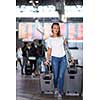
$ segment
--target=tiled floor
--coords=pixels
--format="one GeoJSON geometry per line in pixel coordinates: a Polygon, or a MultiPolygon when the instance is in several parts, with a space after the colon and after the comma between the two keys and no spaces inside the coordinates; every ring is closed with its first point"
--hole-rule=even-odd
{"type": "Polygon", "coordinates": [[[82,97],[80,96],[64,96],[63,99],[59,99],[52,94],[41,94],[40,92],[39,77],[35,78],[34,78],[30,75],[21,75],[20,70],[19,68],[17,71],[16,69],[16,100],[82,100],[82,97]]]}

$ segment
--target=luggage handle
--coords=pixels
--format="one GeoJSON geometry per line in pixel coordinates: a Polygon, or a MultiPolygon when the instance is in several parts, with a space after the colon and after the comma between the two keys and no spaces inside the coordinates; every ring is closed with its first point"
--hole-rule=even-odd
{"type": "Polygon", "coordinates": [[[75,73],[77,73],[77,69],[75,61],[74,60],[74,64],[73,62],[68,69],[68,72],[71,73],[71,71],[75,73]]]}
{"type": "Polygon", "coordinates": [[[71,74],[76,74],[77,73],[77,69],[71,69],[73,70],[69,69],[68,68],[68,73],[71,74]]]}
{"type": "Polygon", "coordinates": [[[69,75],[70,79],[75,79],[75,76],[70,76],[69,75]]]}
{"type": "Polygon", "coordinates": [[[48,67],[49,75],[51,73],[50,68],[50,62],[47,66],[48,67]]]}
{"type": "Polygon", "coordinates": [[[74,63],[74,65],[69,67],[68,69],[68,73],[71,74],[76,74],[77,72],[77,67],[75,65],[74,63]]]}
{"type": "Polygon", "coordinates": [[[50,84],[50,81],[45,81],[46,84],[50,84]]]}
{"type": "Polygon", "coordinates": [[[52,77],[50,69],[50,65],[51,66],[49,62],[47,66],[48,70],[48,73],[44,73],[43,76],[44,79],[46,74],[47,76],[48,74],[48,76],[51,80],[52,77]]]}

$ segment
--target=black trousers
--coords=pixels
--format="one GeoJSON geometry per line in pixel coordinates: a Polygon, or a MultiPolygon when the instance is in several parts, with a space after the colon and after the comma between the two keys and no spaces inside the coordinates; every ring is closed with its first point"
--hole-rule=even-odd
{"type": "Polygon", "coordinates": [[[36,60],[29,60],[31,65],[32,71],[33,72],[37,71],[36,70],[36,60]],[[33,69],[33,65],[34,63],[34,67],[33,69]]]}
{"type": "Polygon", "coordinates": [[[21,67],[21,72],[23,75],[23,66],[21,62],[21,59],[19,58],[17,58],[17,60],[19,63],[21,67]]]}
{"type": "Polygon", "coordinates": [[[21,62],[21,59],[19,58],[16,60],[19,62],[20,66],[23,66],[21,62]]]}

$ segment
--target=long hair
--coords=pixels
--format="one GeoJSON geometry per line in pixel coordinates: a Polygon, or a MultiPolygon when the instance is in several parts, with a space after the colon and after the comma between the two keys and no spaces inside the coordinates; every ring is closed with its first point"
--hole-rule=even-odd
{"type": "Polygon", "coordinates": [[[57,36],[61,36],[60,27],[59,23],[54,23],[51,25],[52,33],[53,31],[53,26],[56,25],[59,27],[59,32],[58,30],[57,36]]]}

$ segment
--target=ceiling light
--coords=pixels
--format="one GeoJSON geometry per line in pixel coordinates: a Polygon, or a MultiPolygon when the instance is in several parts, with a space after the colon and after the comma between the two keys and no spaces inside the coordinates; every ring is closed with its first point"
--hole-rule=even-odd
{"type": "Polygon", "coordinates": [[[38,4],[39,2],[40,1],[36,0],[35,3],[38,4]]]}
{"type": "Polygon", "coordinates": [[[32,2],[34,1],[30,0],[29,3],[34,3],[32,2]]]}

